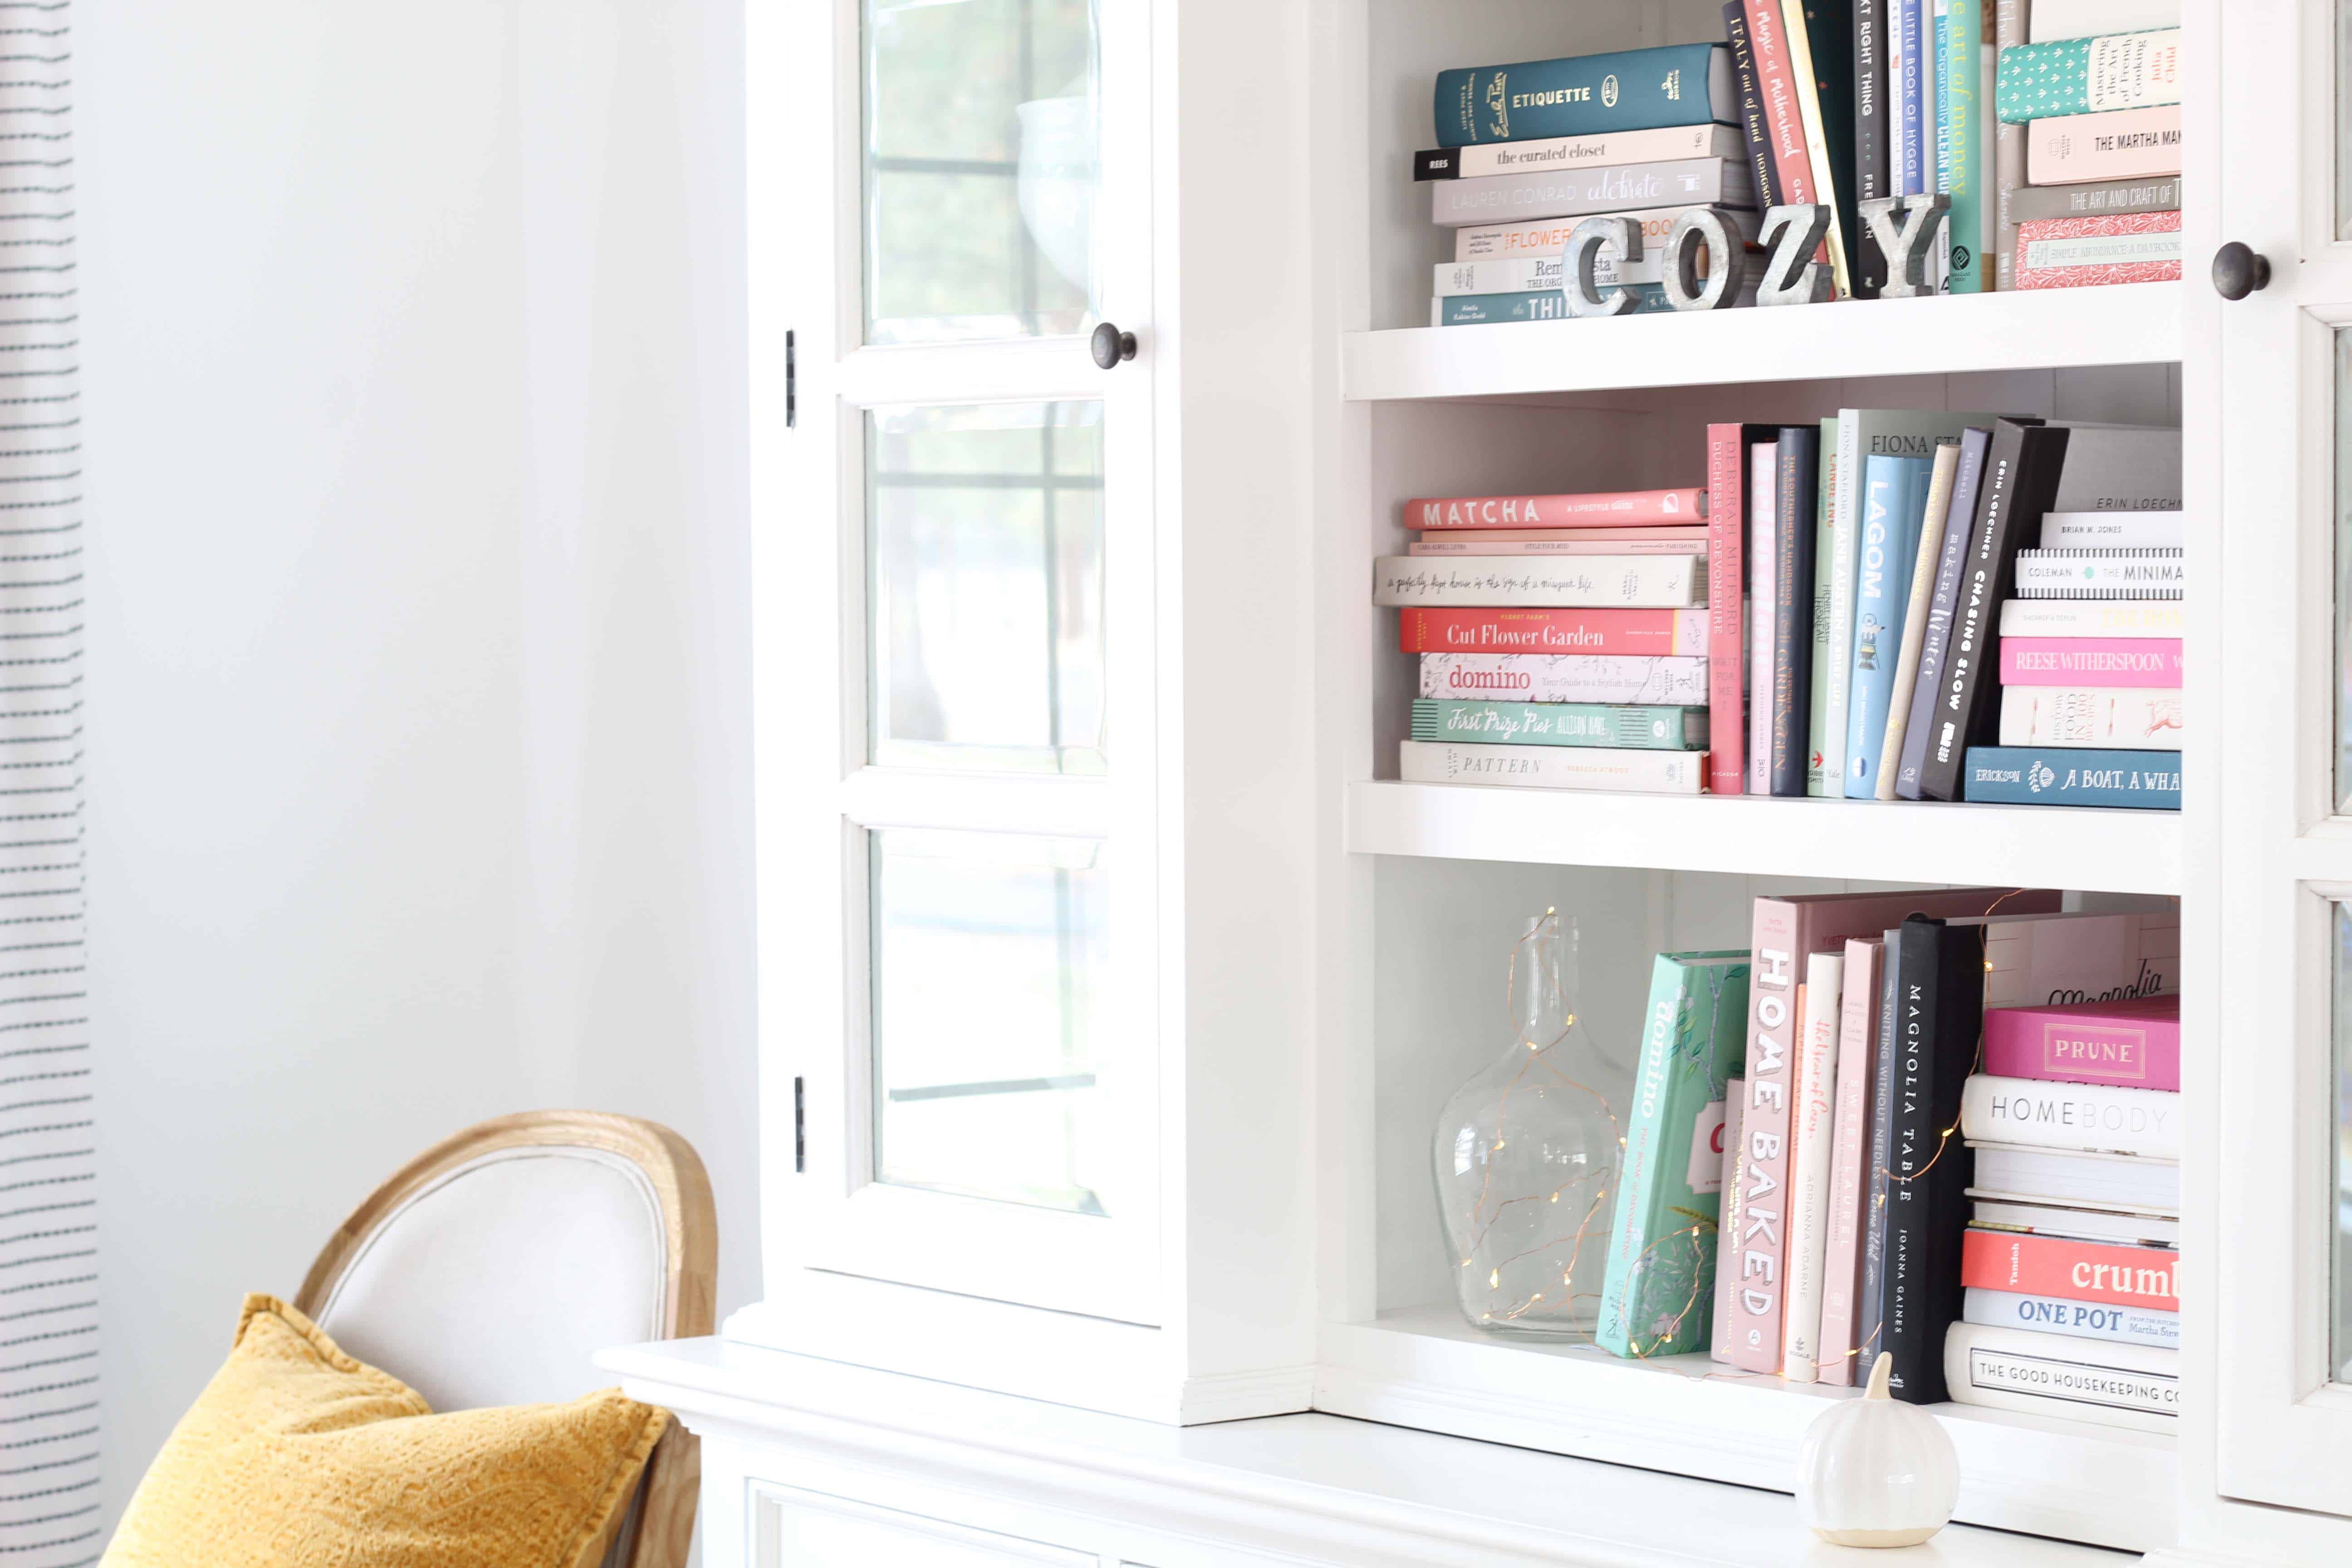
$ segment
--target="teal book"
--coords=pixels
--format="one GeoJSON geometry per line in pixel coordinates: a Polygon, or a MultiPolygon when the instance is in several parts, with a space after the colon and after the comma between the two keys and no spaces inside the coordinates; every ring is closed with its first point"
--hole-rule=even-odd
{"type": "Polygon", "coordinates": [[[1806,795],[1823,797],[1837,793],[1830,783],[1827,726],[1830,709],[1830,647],[1833,628],[1832,582],[1835,569],[1836,474],[1838,457],[1838,421],[1834,416],[1821,419],[1822,480],[1817,500],[1812,666],[1806,795]]]}
{"type": "MultiPolygon", "coordinates": [[[[1564,290],[1553,289],[1488,294],[1444,296],[1434,300],[1433,324],[1444,326],[1512,321],[1570,319],[1564,290]]],[[[1631,313],[1656,313],[1673,309],[1661,283],[1638,283],[1617,286],[1634,295],[1637,302],[1631,313]]]]}
{"type": "Polygon", "coordinates": [[[1945,20],[1945,47],[1937,58],[1944,79],[1938,100],[1946,106],[1946,178],[1941,188],[1948,194],[1946,291],[1957,294],[1984,291],[1984,258],[1979,255],[1984,229],[1985,195],[1983,105],[1979,102],[1982,77],[1982,13],[1977,5],[1963,4],[1949,6],[1945,20]]]}
{"type": "Polygon", "coordinates": [[[1707,743],[1708,709],[1696,707],[1570,703],[1524,703],[1421,698],[1412,702],[1411,736],[1415,741],[1592,747],[1643,750],[1705,751],[1707,743]]]}
{"type": "Polygon", "coordinates": [[[1997,68],[1996,108],[2002,123],[2022,123],[2042,119],[2182,102],[2180,29],[2171,28],[2062,39],[2001,49],[1997,68]]]}
{"type": "Polygon", "coordinates": [[[1743,1071],[1751,955],[1744,950],[1658,954],[1654,963],[1599,1309],[1596,1343],[1627,1359],[1706,1351],[1709,1342],[1721,1184],[1725,1081],[1743,1071]]]}
{"type": "Polygon", "coordinates": [[[1866,459],[1854,595],[1854,627],[1846,747],[1847,769],[1843,793],[1853,799],[1875,799],[1884,739],[1933,460],[1929,458],[1877,455],[1866,459]]]}
{"type": "Polygon", "coordinates": [[[1716,122],[1737,125],[1739,116],[1727,46],[1720,40],[1438,72],[1434,91],[1434,129],[1440,147],[1587,135],[1716,122]]]}

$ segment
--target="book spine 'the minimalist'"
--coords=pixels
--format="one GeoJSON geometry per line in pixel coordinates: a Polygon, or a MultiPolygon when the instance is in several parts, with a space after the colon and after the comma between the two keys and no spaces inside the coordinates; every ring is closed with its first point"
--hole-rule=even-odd
{"type": "Polygon", "coordinates": [[[1508,699],[1528,703],[1627,703],[1696,708],[1707,704],[1713,679],[1708,658],[1643,658],[1618,656],[1484,654],[1425,654],[1421,656],[1419,697],[1463,700],[1508,699]]]}
{"type": "Polygon", "coordinates": [[[2184,597],[2186,579],[2184,552],[2179,547],[2032,549],[2019,552],[2014,594],[2021,599],[2075,598],[2168,599],[2184,597]]]}
{"type": "Polygon", "coordinates": [[[1412,704],[1411,732],[1413,740],[1497,744],[1614,747],[1627,749],[1702,751],[1706,747],[1706,716],[1704,709],[1583,703],[1533,703],[1420,699],[1412,704]]]}
{"type": "Polygon", "coordinates": [[[2178,1349],[2179,1345],[2179,1313],[2157,1309],[2116,1306],[1971,1287],[1964,1294],[1963,1320],[1969,1323],[2147,1345],[2155,1348],[2178,1349]]]}
{"type": "Polygon", "coordinates": [[[1960,1103],[1959,1122],[1963,1135],[1972,1141],[2044,1148],[2174,1159],[2179,1156],[2181,1135],[2179,1094],[2163,1090],[1992,1077],[1980,1074],[1969,1079],[1960,1103]]]}
{"type": "Polygon", "coordinates": [[[1434,116],[1439,143],[1448,147],[1645,129],[1735,120],[1727,47],[1719,43],[1699,43],[1438,72],[1434,90],[1434,116]]]}
{"type": "Polygon", "coordinates": [[[2004,122],[2026,122],[2042,119],[2180,103],[2183,82],[2181,33],[2176,28],[2031,44],[2002,53],[1999,64],[1997,112],[2004,122]]]}
{"type": "Polygon", "coordinates": [[[1965,798],[1971,802],[2179,810],[2181,803],[2180,752],[1979,746],[1968,751],[1965,798]]]}
{"type": "Polygon", "coordinates": [[[2038,687],[2012,686],[2002,689],[1998,744],[2004,747],[2053,746],[2147,751],[2178,751],[2186,736],[2183,693],[2178,689],[2038,687]]]}
{"type": "Polygon", "coordinates": [[[1517,787],[1601,790],[1659,794],[1697,795],[1705,785],[1706,752],[1598,748],[1476,744],[1408,741],[1400,742],[1402,780],[1413,783],[1472,784],[1517,787]]]}
{"type": "Polygon", "coordinates": [[[2032,121],[2024,128],[2024,178],[2033,185],[2178,177],[2182,169],[2181,110],[2174,105],[2032,121]]]}
{"type": "MultiPolygon", "coordinates": [[[[1711,746],[1710,790],[1717,795],[1745,794],[1747,738],[1742,673],[1746,637],[1744,554],[1746,427],[1734,422],[1707,426],[1707,482],[1712,503],[1708,522],[1708,647],[1707,697],[1711,746]]],[[[1726,13],[1738,12],[1736,1],[1726,13]]]]}

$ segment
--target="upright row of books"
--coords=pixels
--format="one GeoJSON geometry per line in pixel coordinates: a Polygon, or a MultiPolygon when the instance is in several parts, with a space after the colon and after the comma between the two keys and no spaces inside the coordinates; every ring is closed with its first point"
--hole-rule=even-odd
{"type": "Polygon", "coordinates": [[[1431,184],[1433,221],[1454,231],[1454,258],[1437,267],[1431,324],[1465,324],[1567,315],[1562,251],[1574,225],[1591,215],[1624,214],[1638,220],[1644,255],[1596,271],[1595,285],[1633,288],[1640,310],[1666,309],[1657,245],[1685,209],[1707,205],[1752,247],[1763,207],[1819,203],[1832,213],[1824,250],[1837,298],[1875,298],[1889,283],[1889,259],[1859,202],[1942,194],[1949,202],[1927,281],[1949,293],[2179,278],[2180,45],[2179,0],[1730,0],[1722,7],[1725,40],[1443,71],[1433,91],[1436,148],[1415,154],[1414,178],[1431,184]]]}
{"type": "Polygon", "coordinates": [[[1759,899],[1750,952],[1663,954],[1657,960],[1595,1337],[1614,1354],[1642,1356],[1701,1351],[1741,1371],[1848,1386],[1883,1349],[1894,1354],[1893,1390],[1911,1402],[1957,1401],[2168,1431],[2178,1413],[2179,918],[2168,900],[2097,913],[2059,913],[2060,894],[2043,889],[1976,889],[1759,899]],[[1715,1238],[1696,1278],[1680,1265],[1694,1236],[1715,1238]]]}
{"type": "Polygon", "coordinates": [[[1975,414],[1849,408],[1809,426],[1711,425],[1706,488],[1610,494],[1414,499],[1405,509],[1420,542],[1376,564],[1375,603],[1400,608],[1400,647],[1420,658],[1420,685],[1400,771],[1405,780],[1571,788],[2178,808],[2181,734],[2181,450],[2177,429],[2052,423],[1975,414]]]}

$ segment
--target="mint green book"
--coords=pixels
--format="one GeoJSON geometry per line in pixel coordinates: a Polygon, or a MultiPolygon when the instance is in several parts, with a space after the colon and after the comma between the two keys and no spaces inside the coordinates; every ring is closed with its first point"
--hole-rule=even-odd
{"type": "Polygon", "coordinates": [[[1655,960],[1613,1215],[1595,1342],[1621,1358],[1705,1352],[1709,1345],[1721,1181],[1725,1081],[1744,1069],[1751,954],[1745,950],[1659,954],[1655,960]]]}
{"type": "Polygon", "coordinates": [[[1703,751],[1706,748],[1708,710],[1705,708],[1579,703],[1526,703],[1420,698],[1412,702],[1411,738],[1416,741],[1652,750],[1703,751]]]}

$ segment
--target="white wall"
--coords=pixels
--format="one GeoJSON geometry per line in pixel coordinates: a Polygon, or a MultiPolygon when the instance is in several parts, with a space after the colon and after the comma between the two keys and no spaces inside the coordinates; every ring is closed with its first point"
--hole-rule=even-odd
{"type": "Polygon", "coordinates": [[[740,7],[727,0],[417,0],[387,8],[289,0],[117,0],[78,6],[77,89],[92,537],[90,908],[99,1043],[110,1515],[225,1350],[241,1291],[291,1293],[326,1233],[373,1184],[428,1142],[475,1119],[522,1107],[575,1104],[648,1115],[686,1132],[710,1163],[722,1213],[721,1313],[756,1289],[741,323],[740,7]]]}

